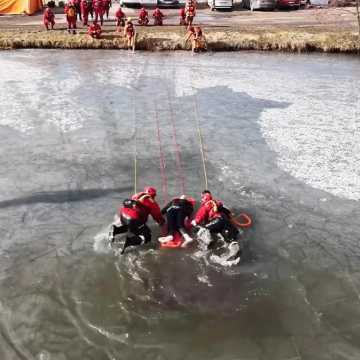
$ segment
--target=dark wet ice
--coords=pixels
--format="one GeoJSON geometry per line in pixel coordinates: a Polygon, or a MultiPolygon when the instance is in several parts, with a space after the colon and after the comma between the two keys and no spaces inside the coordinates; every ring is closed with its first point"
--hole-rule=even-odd
{"type": "Polygon", "coordinates": [[[108,51],[30,51],[0,53],[0,229],[0,360],[31,359],[44,360],[105,359],[310,360],[358,360],[360,356],[360,274],[359,270],[360,128],[360,63],[356,57],[247,53],[192,56],[186,53],[166,54],[132,54],[108,51]],[[238,266],[227,268],[211,263],[208,256],[194,247],[184,250],[159,250],[155,240],[151,246],[130,250],[122,257],[109,250],[101,240],[121,201],[134,190],[134,157],[137,165],[136,187],[157,186],[160,204],[165,202],[164,177],[160,170],[160,143],[164,154],[165,176],[169,197],[179,195],[184,184],[186,194],[198,197],[205,185],[196,121],[202,128],[209,188],[237,213],[244,211],[252,216],[255,225],[243,235],[244,254],[238,266]]]}

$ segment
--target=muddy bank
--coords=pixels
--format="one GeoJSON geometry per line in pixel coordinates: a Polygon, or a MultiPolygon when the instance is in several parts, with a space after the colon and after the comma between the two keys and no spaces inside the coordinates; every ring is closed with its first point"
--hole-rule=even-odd
{"type": "MultiPolygon", "coordinates": [[[[205,27],[205,32],[208,44],[208,50],[213,51],[264,50],[274,50],[292,52],[306,52],[313,51],[335,53],[358,53],[360,49],[360,42],[356,33],[348,31],[338,32],[329,31],[291,30],[258,31],[254,30],[246,31],[236,29],[205,27]]],[[[0,49],[35,48],[87,49],[126,49],[125,37],[110,30],[104,32],[102,39],[98,40],[92,39],[82,30],[76,35],[70,35],[63,29],[50,32],[35,30],[19,31],[20,29],[11,29],[0,31],[0,49]]],[[[155,31],[140,29],[137,38],[137,50],[159,51],[180,50],[190,50],[190,44],[185,44],[184,40],[185,32],[183,28],[172,26],[155,31]]]]}

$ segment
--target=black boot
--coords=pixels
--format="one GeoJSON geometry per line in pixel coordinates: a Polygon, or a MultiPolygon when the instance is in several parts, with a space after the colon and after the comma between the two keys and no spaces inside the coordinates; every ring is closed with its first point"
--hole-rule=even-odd
{"type": "Polygon", "coordinates": [[[141,245],[145,242],[144,241],[141,236],[137,236],[135,235],[131,237],[127,236],[122,249],[121,253],[120,253],[121,255],[124,254],[126,248],[130,246],[136,246],[141,245]]]}

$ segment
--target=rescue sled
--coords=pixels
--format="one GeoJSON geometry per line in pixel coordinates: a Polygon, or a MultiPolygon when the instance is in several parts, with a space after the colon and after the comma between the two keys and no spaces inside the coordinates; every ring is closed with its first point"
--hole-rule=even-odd
{"type": "MultiPolygon", "coordinates": [[[[174,236],[173,240],[169,241],[165,243],[160,243],[160,248],[181,248],[183,243],[185,242],[184,238],[182,236],[179,232],[176,232],[174,236]]],[[[191,219],[188,219],[188,217],[185,221],[185,228],[189,231],[190,231],[192,227],[191,223],[191,219]]],[[[167,234],[167,230],[165,227],[162,232],[165,234],[166,232],[167,234]]]]}
{"type": "Polygon", "coordinates": [[[160,246],[162,248],[181,248],[181,246],[184,242],[184,240],[181,235],[180,233],[176,232],[174,236],[174,239],[165,243],[161,243],[160,246]]]}

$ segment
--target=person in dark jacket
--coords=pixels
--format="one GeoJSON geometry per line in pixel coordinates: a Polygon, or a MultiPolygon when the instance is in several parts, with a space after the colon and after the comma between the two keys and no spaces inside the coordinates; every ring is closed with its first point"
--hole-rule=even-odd
{"type": "Polygon", "coordinates": [[[168,231],[168,235],[164,237],[159,238],[159,242],[164,243],[168,242],[173,240],[176,232],[179,232],[182,236],[184,240],[182,247],[185,247],[194,240],[190,236],[186,231],[185,222],[186,218],[190,218],[194,210],[195,201],[193,198],[183,195],[178,198],[172,199],[161,211],[162,215],[166,215],[168,231]]]}

